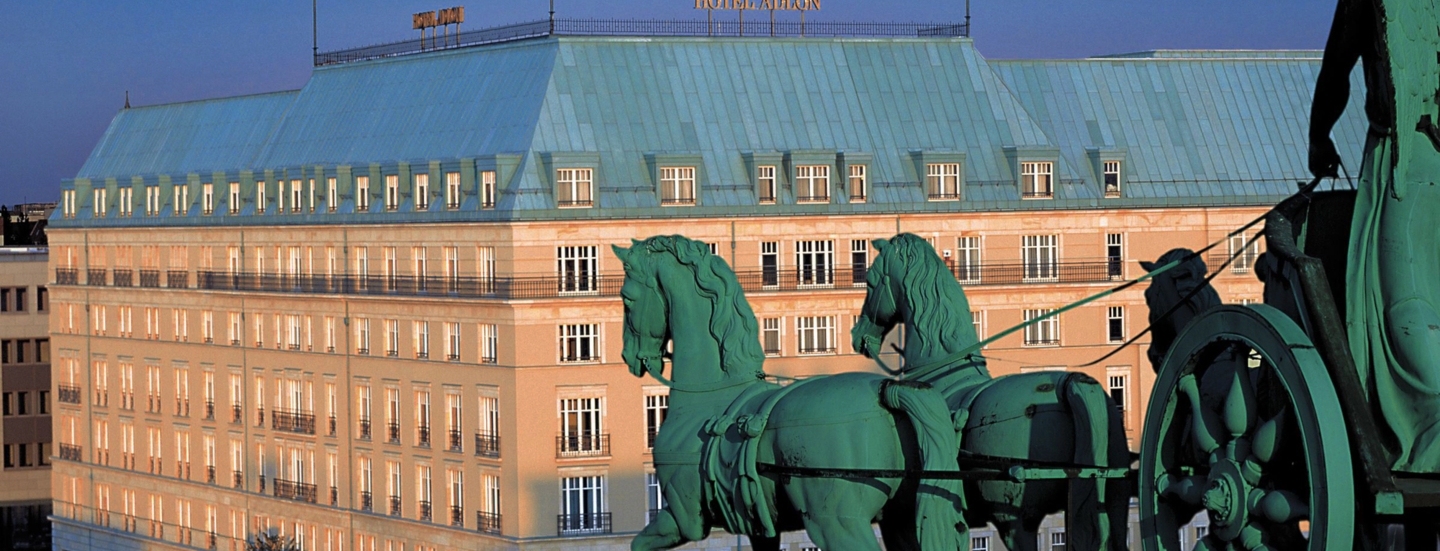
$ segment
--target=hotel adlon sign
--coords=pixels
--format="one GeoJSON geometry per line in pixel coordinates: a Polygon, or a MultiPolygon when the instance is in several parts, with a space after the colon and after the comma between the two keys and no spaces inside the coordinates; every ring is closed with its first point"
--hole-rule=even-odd
{"type": "Polygon", "coordinates": [[[695,0],[695,9],[716,10],[763,11],[789,10],[794,11],[812,11],[821,9],[821,0],[695,0]]]}

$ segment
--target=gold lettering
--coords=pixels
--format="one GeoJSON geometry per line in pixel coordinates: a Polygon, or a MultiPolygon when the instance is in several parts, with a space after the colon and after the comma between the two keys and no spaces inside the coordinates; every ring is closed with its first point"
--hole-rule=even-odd
{"type": "Polygon", "coordinates": [[[744,9],[749,10],[754,10],[756,9],[754,5],[753,0],[745,0],[745,5],[744,9]]]}
{"type": "Polygon", "coordinates": [[[807,0],[810,4],[810,9],[813,10],[817,10],[817,11],[821,9],[821,0],[807,0]]]}
{"type": "Polygon", "coordinates": [[[771,10],[775,9],[774,6],[774,0],[761,0],[761,4],[760,9],[763,10],[771,10]]]}
{"type": "Polygon", "coordinates": [[[789,0],[776,0],[776,5],[775,9],[782,10],[786,10],[790,9],[789,6],[789,0]]]}

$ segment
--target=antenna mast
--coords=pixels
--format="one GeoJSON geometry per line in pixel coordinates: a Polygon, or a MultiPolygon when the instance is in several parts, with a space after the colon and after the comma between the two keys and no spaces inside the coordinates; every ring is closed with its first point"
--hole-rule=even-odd
{"type": "Polygon", "coordinates": [[[318,0],[312,0],[312,65],[318,61],[318,10],[317,6],[318,0]]]}
{"type": "Polygon", "coordinates": [[[970,0],[966,0],[965,21],[965,31],[967,37],[971,37],[974,35],[971,31],[971,19],[970,0]]]}

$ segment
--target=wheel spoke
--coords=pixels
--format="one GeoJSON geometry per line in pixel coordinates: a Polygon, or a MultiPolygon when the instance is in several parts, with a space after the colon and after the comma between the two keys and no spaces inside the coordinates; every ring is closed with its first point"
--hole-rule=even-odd
{"type": "Polygon", "coordinates": [[[1168,474],[1161,476],[1156,486],[1160,491],[1162,497],[1174,499],[1193,506],[1199,506],[1206,486],[1206,480],[1199,476],[1177,476],[1168,474]]]}
{"type": "Polygon", "coordinates": [[[1253,499],[1250,508],[1251,514],[1258,515],[1273,523],[1285,523],[1294,520],[1309,517],[1309,505],[1288,490],[1274,490],[1265,493],[1261,496],[1253,499]]]}
{"type": "Polygon", "coordinates": [[[1237,549],[1244,549],[1248,551],[1273,551],[1274,548],[1264,542],[1264,532],[1251,523],[1247,523],[1241,530],[1237,539],[1234,543],[1237,549]]]}
{"type": "Polygon", "coordinates": [[[1248,370],[1236,369],[1232,376],[1231,384],[1224,403],[1224,424],[1232,440],[1248,433],[1255,423],[1255,395],[1249,377],[1248,370]]]}
{"type": "Polygon", "coordinates": [[[1285,421],[1285,413],[1281,412],[1261,425],[1255,433],[1252,443],[1252,452],[1257,461],[1267,464],[1273,460],[1277,451],[1278,451],[1284,435],[1285,421]]]}
{"type": "Polygon", "coordinates": [[[1194,375],[1186,375],[1178,381],[1179,392],[1186,396],[1191,408],[1195,443],[1204,454],[1210,454],[1216,451],[1220,446],[1220,436],[1218,432],[1218,421],[1214,412],[1203,404],[1200,395],[1197,381],[1194,375]]]}

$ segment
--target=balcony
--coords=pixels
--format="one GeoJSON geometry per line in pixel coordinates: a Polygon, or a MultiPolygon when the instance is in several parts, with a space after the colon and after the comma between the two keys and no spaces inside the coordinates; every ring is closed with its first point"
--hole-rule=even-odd
{"type": "Polygon", "coordinates": [[[314,435],[315,431],[315,417],[312,413],[277,409],[272,412],[271,419],[271,428],[289,432],[314,435]]]}
{"type": "Polygon", "coordinates": [[[256,427],[263,427],[264,425],[265,414],[263,406],[257,406],[256,413],[257,417],[256,427]]]}
{"type": "Polygon", "coordinates": [[[58,445],[58,453],[61,460],[73,461],[78,462],[82,461],[83,453],[83,448],[78,445],[62,443],[58,445]]]}
{"type": "Polygon", "coordinates": [[[574,434],[564,434],[557,436],[557,458],[568,458],[602,456],[610,455],[610,434],[574,434]]]}
{"type": "Polygon", "coordinates": [[[417,504],[417,518],[422,521],[428,522],[432,520],[432,505],[430,501],[420,500],[417,504]]]}
{"type": "Polygon", "coordinates": [[[490,513],[483,511],[477,511],[476,516],[477,524],[476,529],[481,532],[496,534],[500,534],[502,517],[499,513],[490,513]]]}
{"type": "Polygon", "coordinates": [[[74,268],[57,268],[55,271],[55,283],[61,285],[78,285],[78,270],[74,268]]]}
{"type": "Polygon", "coordinates": [[[189,287],[189,272],[184,270],[168,270],[166,273],[166,287],[173,288],[183,289],[189,287]]]}
{"type": "Polygon", "coordinates": [[[360,418],[358,425],[358,431],[357,438],[367,440],[371,439],[371,422],[369,418],[360,418]]]}
{"type": "Polygon", "coordinates": [[[419,425],[417,428],[417,440],[416,445],[423,447],[430,447],[431,443],[431,431],[429,425],[419,425]]]}
{"type": "Polygon", "coordinates": [[[208,399],[205,401],[204,412],[205,412],[204,419],[209,420],[214,420],[215,416],[214,414],[215,408],[213,400],[208,399]]]}
{"type": "Polygon", "coordinates": [[[188,398],[177,398],[175,402],[175,415],[177,416],[188,417],[189,411],[189,403],[188,398]]]}
{"type": "Polygon", "coordinates": [[[216,480],[216,467],[213,465],[206,465],[206,482],[210,484],[215,484],[216,480]]]}
{"type": "Polygon", "coordinates": [[[560,536],[569,536],[595,534],[607,534],[612,532],[611,512],[603,513],[577,514],[562,514],[557,516],[557,530],[560,536]]]}
{"type": "Polygon", "coordinates": [[[496,459],[500,458],[500,435],[478,430],[475,434],[475,456],[496,459]]]}
{"type": "Polygon", "coordinates": [[[370,490],[362,490],[360,493],[359,506],[359,510],[366,511],[371,511],[373,508],[373,496],[370,490]]]}
{"type": "Polygon", "coordinates": [[[317,498],[317,489],[314,484],[302,483],[279,479],[275,479],[273,486],[273,494],[275,497],[311,503],[315,503],[317,498]]]}
{"type": "Polygon", "coordinates": [[[59,384],[57,396],[59,402],[79,405],[81,402],[81,390],[77,385],[59,384]]]}
{"type": "Polygon", "coordinates": [[[463,507],[453,505],[449,507],[450,517],[450,526],[463,527],[464,523],[464,512],[463,507]]]}
{"type": "Polygon", "coordinates": [[[330,506],[334,507],[338,505],[338,487],[331,485],[329,499],[330,497],[330,506]]]}
{"type": "Polygon", "coordinates": [[[87,270],[87,286],[107,286],[107,270],[103,268],[91,268],[87,270]]]}
{"type": "Polygon", "coordinates": [[[134,410],[134,396],[133,392],[122,391],[121,398],[121,408],[127,410],[134,410]]]}
{"type": "Polygon", "coordinates": [[[328,436],[335,436],[337,429],[337,420],[336,416],[332,414],[333,415],[328,416],[327,422],[328,426],[328,436]]]}
{"type": "Polygon", "coordinates": [[[388,515],[397,516],[401,515],[401,497],[396,495],[391,495],[388,500],[389,502],[388,515]]]}
{"type": "Polygon", "coordinates": [[[145,288],[160,288],[160,274],[159,270],[148,270],[142,269],[139,273],[139,277],[140,287],[145,288]]]}
{"type": "Polygon", "coordinates": [[[387,426],[387,442],[399,444],[400,440],[400,428],[397,421],[390,421],[387,426]]]}
{"type": "Polygon", "coordinates": [[[231,422],[235,424],[240,424],[243,417],[243,407],[238,403],[232,405],[231,412],[231,422]]]}
{"type": "Polygon", "coordinates": [[[258,478],[258,492],[263,494],[265,492],[266,484],[266,478],[263,469],[258,478]]]}
{"type": "Polygon", "coordinates": [[[132,269],[123,269],[117,268],[112,271],[112,285],[118,287],[132,287],[134,284],[134,274],[132,269]]]}
{"type": "Polygon", "coordinates": [[[463,436],[461,431],[457,429],[450,429],[447,434],[448,450],[456,452],[463,452],[463,436]]]}
{"type": "Polygon", "coordinates": [[[232,473],[233,488],[238,489],[242,489],[244,485],[244,475],[242,471],[238,470],[234,470],[232,473]]]}

